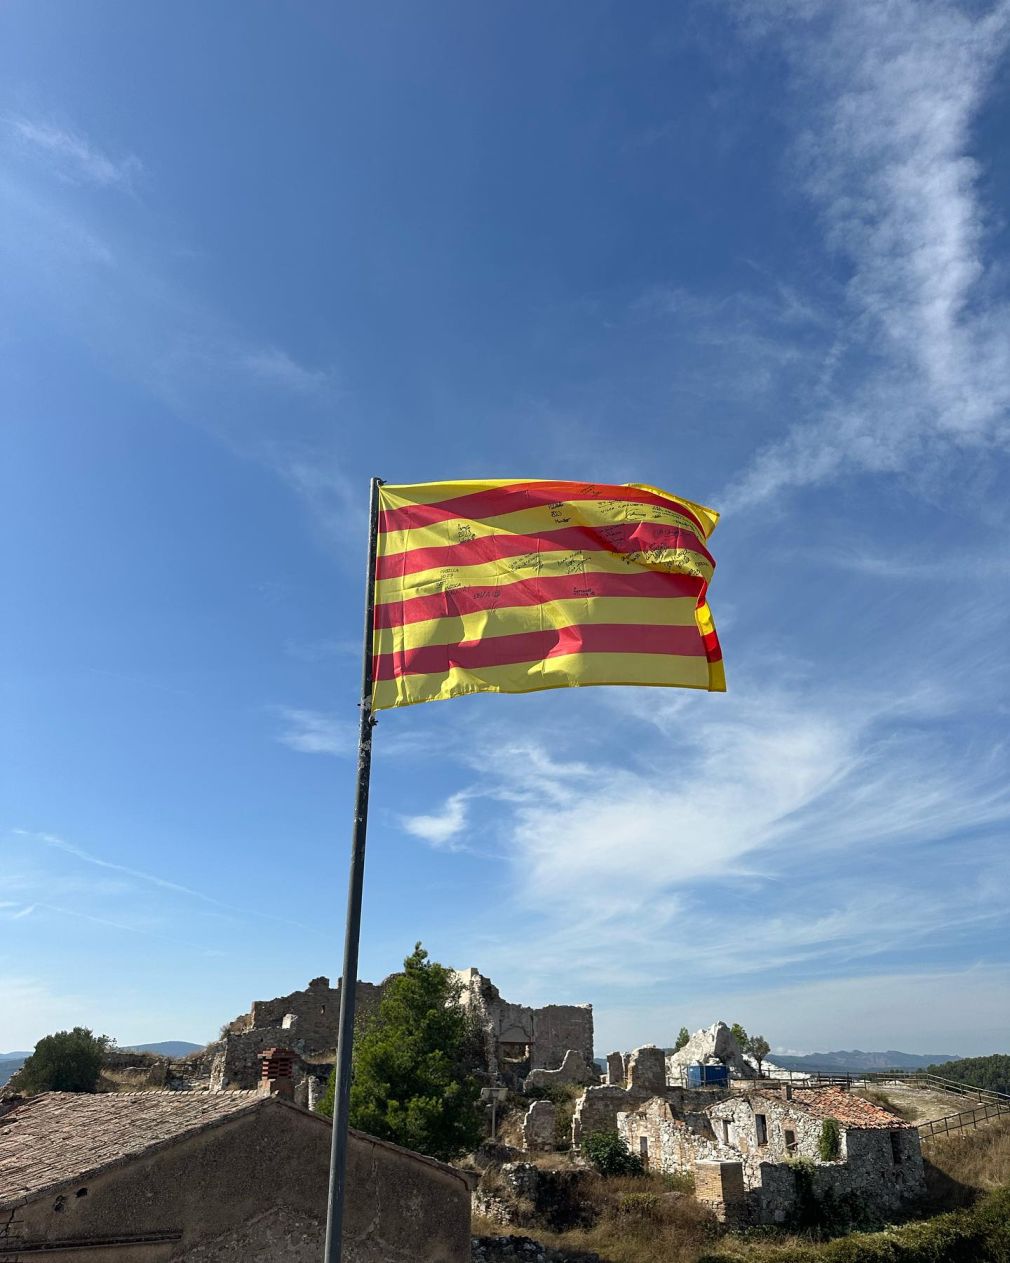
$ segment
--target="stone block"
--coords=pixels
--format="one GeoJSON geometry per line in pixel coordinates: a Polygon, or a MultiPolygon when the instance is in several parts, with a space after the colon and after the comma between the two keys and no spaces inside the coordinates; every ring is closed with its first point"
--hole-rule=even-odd
{"type": "Polygon", "coordinates": [[[523,1146],[525,1150],[552,1150],[555,1146],[555,1133],[557,1114],[557,1109],[553,1102],[543,1100],[532,1102],[522,1123],[523,1146]]]}

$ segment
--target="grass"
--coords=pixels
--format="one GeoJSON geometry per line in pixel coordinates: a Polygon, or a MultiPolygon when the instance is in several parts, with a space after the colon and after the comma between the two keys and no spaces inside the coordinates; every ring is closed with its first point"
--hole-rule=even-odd
{"type": "Polygon", "coordinates": [[[1010,1117],[1003,1117],[975,1130],[930,1138],[923,1145],[929,1203],[933,1210],[951,1210],[970,1205],[978,1196],[1003,1187],[1010,1187],[1010,1117]]]}
{"type": "MultiPolygon", "coordinates": [[[[590,1176],[588,1191],[596,1216],[593,1226],[552,1232],[527,1227],[514,1229],[517,1234],[534,1236],[539,1240],[560,1250],[597,1253],[609,1263],[696,1263],[702,1248],[716,1241],[718,1229],[710,1213],[683,1192],[671,1187],[676,1181],[661,1175],[606,1177],[590,1176]]],[[[498,1225],[474,1219],[474,1235],[502,1235],[510,1231],[498,1225]]]]}

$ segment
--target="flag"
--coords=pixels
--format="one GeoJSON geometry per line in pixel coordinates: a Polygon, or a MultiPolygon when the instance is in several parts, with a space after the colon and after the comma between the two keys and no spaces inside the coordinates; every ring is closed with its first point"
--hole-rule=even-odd
{"type": "Polygon", "coordinates": [[[705,596],[715,563],[706,545],[719,517],[715,511],[651,486],[593,484],[539,480],[494,480],[381,486],[379,496],[373,653],[373,711],[479,692],[520,693],[552,688],[610,684],[671,686],[724,691],[725,681],[720,646],[705,596]]]}

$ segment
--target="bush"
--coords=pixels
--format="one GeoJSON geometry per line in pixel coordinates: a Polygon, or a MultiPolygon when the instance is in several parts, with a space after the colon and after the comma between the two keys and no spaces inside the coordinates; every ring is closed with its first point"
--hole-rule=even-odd
{"type": "Polygon", "coordinates": [[[109,1036],[95,1036],[89,1028],[77,1027],[70,1031],[60,1031],[41,1039],[17,1076],[16,1087],[20,1093],[33,1094],[48,1091],[81,1092],[88,1093],[96,1091],[106,1052],[114,1042],[109,1036]]]}
{"type": "Polygon", "coordinates": [[[593,1133],[583,1139],[581,1147],[584,1155],[598,1173],[605,1176],[640,1175],[645,1170],[639,1157],[630,1153],[627,1144],[616,1132],[603,1131],[593,1133]]]}
{"type": "Polygon", "coordinates": [[[823,1123],[818,1143],[819,1155],[822,1161],[834,1161],[840,1156],[841,1141],[839,1123],[833,1118],[826,1118],[823,1123]]]}

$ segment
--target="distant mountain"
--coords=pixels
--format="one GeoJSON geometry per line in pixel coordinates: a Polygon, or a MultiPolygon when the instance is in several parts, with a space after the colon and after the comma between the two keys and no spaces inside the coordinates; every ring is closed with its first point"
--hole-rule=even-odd
{"type": "Polygon", "coordinates": [[[858,1050],[842,1050],[801,1056],[770,1054],[766,1062],[787,1070],[810,1071],[855,1072],[894,1069],[923,1069],[941,1062],[958,1061],[956,1057],[944,1054],[932,1054],[920,1055],[891,1050],[880,1052],[865,1052],[858,1050]]]}
{"type": "Polygon", "coordinates": [[[193,1043],[186,1041],[169,1041],[132,1046],[126,1046],[123,1051],[143,1052],[173,1058],[179,1058],[184,1057],[193,1052],[201,1050],[206,1045],[193,1043]]]}
{"type": "Polygon", "coordinates": [[[30,1053],[13,1053],[0,1056],[0,1087],[4,1086],[22,1066],[30,1053]]]}

